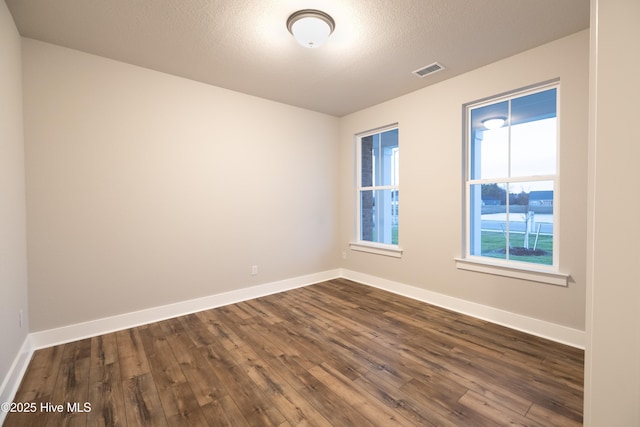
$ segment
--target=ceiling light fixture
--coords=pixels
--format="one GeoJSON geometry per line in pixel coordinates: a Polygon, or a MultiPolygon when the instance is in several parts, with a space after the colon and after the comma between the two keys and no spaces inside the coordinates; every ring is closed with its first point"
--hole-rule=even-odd
{"type": "Polygon", "coordinates": [[[328,38],[335,28],[335,23],[331,16],[319,10],[305,9],[293,13],[287,20],[287,28],[294,37],[298,43],[307,48],[316,48],[323,44],[328,38]]]}
{"type": "Polygon", "coordinates": [[[504,124],[506,120],[507,119],[501,118],[492,118],[482,121],[483,126],[487,129],[492,130],[493,130],[501,128],[504,124]]]}

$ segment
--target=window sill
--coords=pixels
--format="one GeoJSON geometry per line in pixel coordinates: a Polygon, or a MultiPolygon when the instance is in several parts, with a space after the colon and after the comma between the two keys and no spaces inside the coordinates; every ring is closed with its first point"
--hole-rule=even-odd
{"type": "Polygon", "coordinates": [[[351,242],[349,245],[351,250],[362,252],[370,253],[387,256],[398,258],[402,258],[403,250],[399,246],[395,245],[379,244],[368,242],[351,242]]]}
{"type": "Polygon", "coordinates": [[[497,263],[493,263],[488,261],[464,258],[455,258],[456,266],[459,269],[509,277],[567,287],[570,275],[555,271],[530,268],[517,267],[512,265],[508,265],[497,263]]]}

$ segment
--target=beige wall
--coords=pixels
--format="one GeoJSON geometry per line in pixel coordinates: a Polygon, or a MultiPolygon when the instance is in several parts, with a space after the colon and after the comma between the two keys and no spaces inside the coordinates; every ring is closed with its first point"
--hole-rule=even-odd
{"type": "Polygon", "coordinates": [[[27,293],[26,241],[25,208],[24,159],[22,102],[21,53],[21,40],[5,2],[0,1],[0,326],[0,385],[5,378],[27,335],[28,329],[27,318],[28,314],[27,293]],[[19,312],[24,309],[24,321],[21,329],[19,325],[19,312]]]}
{"type": "Polygon", "coordinates": [[[32,332],[171,303],[339,267],[373,275],[572,328],[584,330],[585,285],[588,65],[588,34],[587,30],[425,89],[338,119],[32,40],[23,39],[30,292],[32,332]],[[453,258],[461,255],[462,104],[553,78],[561,79],[561,270],[572,275],[568,288],[457,270],[453,258]],[[353,235],[354,133],[399,121],[401,142],[401,245],[406,252],[401,260],[347,250],[353,235]],[[250,265],[259,265],[259,276],[250,276],[250,265]],[[347,251],[347,260],[339,261],[341,251],[347,251]]]}
{"type": "Polygon", "coordinates": [[[587,308],[587,347],[585,367],[585,426],[640,426],[640,223],[637,217],[640,207],[638,183],[638,164],[640,157],[640,130],[638,126],[638,116],[640,53],[636,43],[640,40],[640,3],[636,0],[592,0],[591,5],[592,17],[590,107],[589,239],[589,266],[587,308]]]}
{"type": "Polygon", "coordinates": [[[347,252],[346,268],[584,331],[586,266],[585,257],[587,150],[589,32],[584,31],[424,89],[345,117],[341,121],[340,144],[340,189],[341,214],[340,250],[347,252]],[[560,270],[572,275],[568,288],[460,270],[455,267],[454,258],[462,255],[462,153],[463,104],[555,78],[561,80],[560,179],[560,270]],[[405,250],[402,259],[352,251],[348,250],[348,242],[354,238],[355,177],[353,169],[355,150],[354,134],[395,122],[399,123],[400,147],[400,246],[405,250]]]}
{"type": "Polygon", "coordinates": [[[31,331],[38,331],[143,309],[336,268],[339,253],[336,247],[336,156],[338,119],[29,39],[23,39],[25,125],[31,331]],[[259,267],[258,276],[250,276],[252,264],[259,267]]]}

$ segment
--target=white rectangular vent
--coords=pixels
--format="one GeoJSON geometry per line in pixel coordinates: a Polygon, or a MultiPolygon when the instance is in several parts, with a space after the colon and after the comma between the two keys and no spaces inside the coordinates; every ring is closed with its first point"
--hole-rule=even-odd
{"type": "Polygon", "coordinates": [[[438,62],[434,62],[434,63],[421,68],[414,71],[411,73],[415,74],[421,78],[432,74],[442,70],[446,68],[438,62]]]}

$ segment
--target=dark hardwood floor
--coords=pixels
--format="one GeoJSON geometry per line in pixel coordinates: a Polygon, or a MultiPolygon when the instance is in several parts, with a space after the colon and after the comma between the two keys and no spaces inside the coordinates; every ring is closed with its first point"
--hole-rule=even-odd
{"type": "Polygon", "coordinates": [[[35,353],[14,402],[36,403],[35,413],[8,413],[4,426],[192,425],[197,426],[388,426],[393,425],[474,426],[520,425],[537,426],[569,426],[582,424],[583,384],[583,351],[346,280],[338,279],[299,289],[37,351],[35,353]],[[48,404],[63,405],[63,413],[42,411],[48,404]]]}

